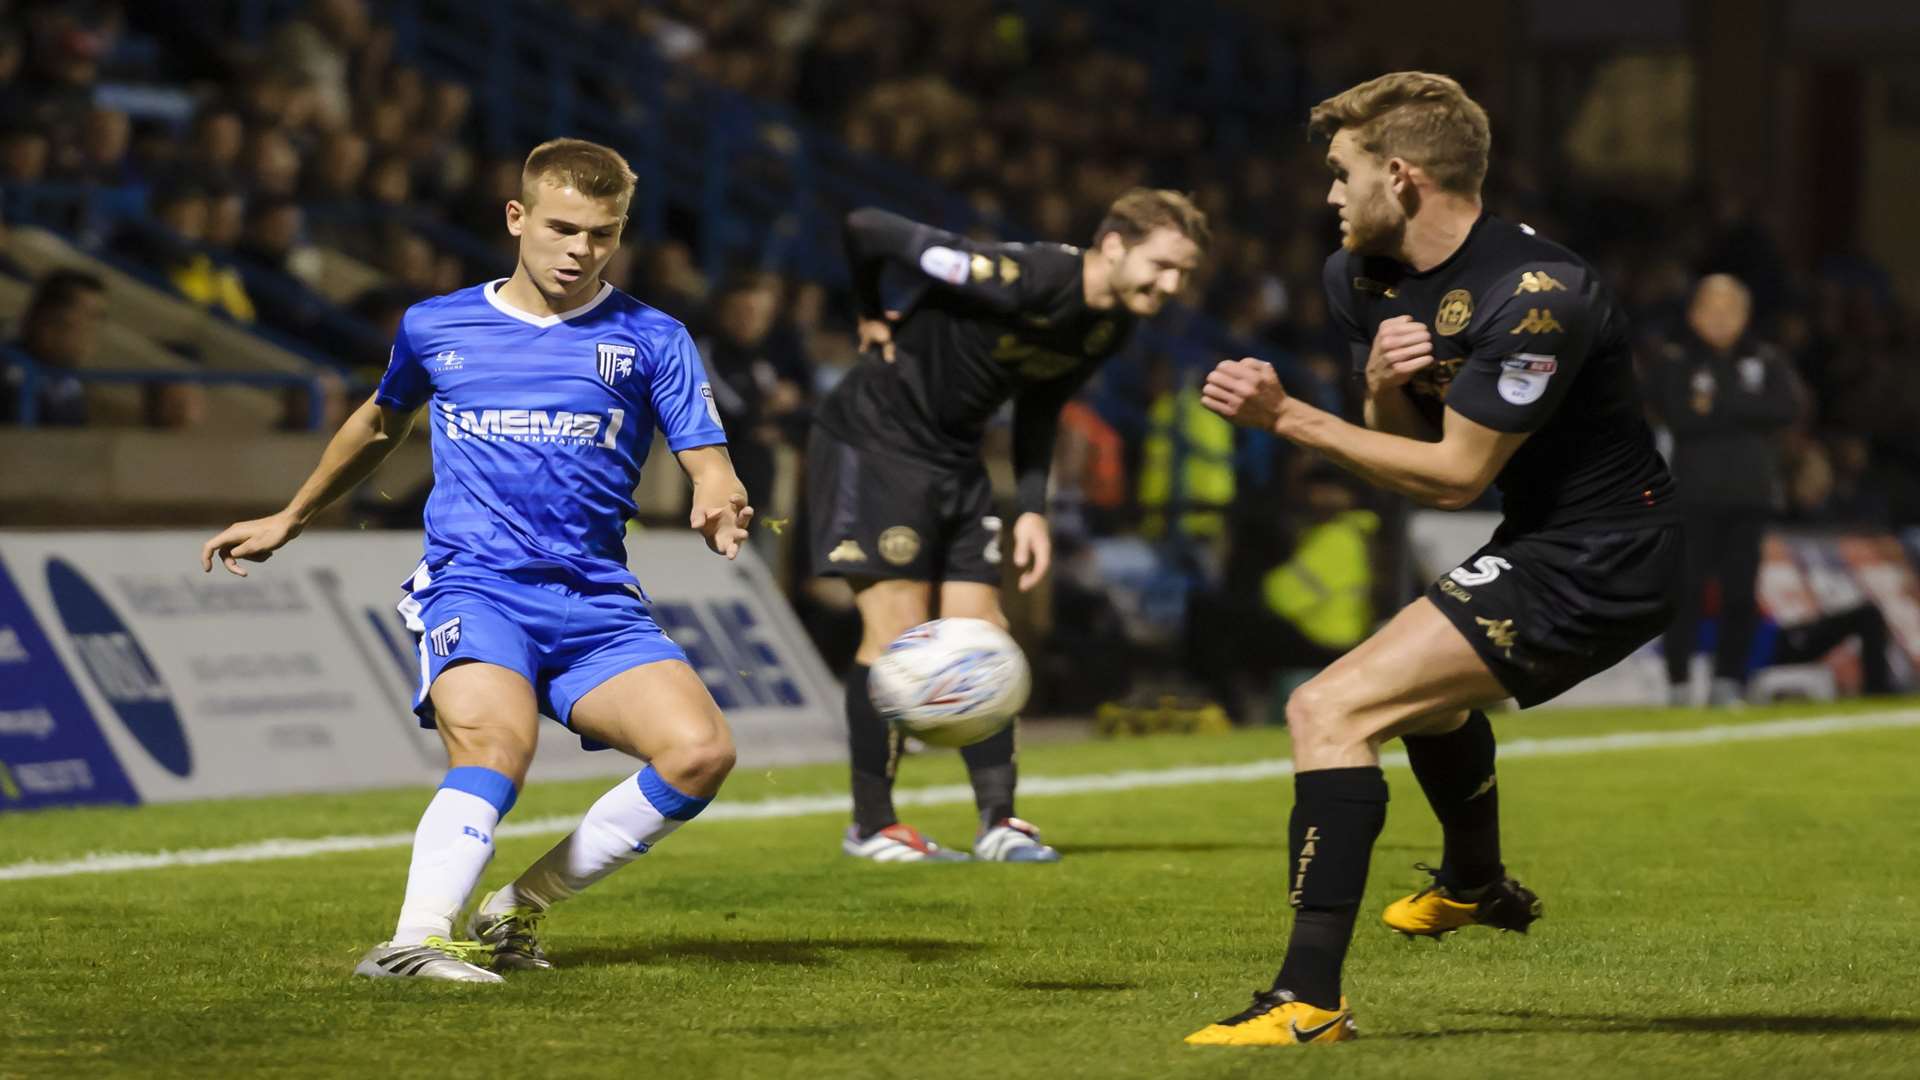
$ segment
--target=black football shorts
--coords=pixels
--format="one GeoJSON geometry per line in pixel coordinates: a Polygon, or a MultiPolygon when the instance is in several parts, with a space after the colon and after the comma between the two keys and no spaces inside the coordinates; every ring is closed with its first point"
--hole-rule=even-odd
{"type": "Polygon", "coordinates": [[[921,462],[893,453],[857,449],[815,424],[808,443],[807,475],[810,563],[815,575],[860,578],[974,582],[998,586],[1002,581],[1001,518],[996,515],[991,484],[983,463],[975,462],[957,469],[921,462]]]}
{"type": "Polygon", "coordinates": [[[1673,523],[1626,530],[1568,528],[1550,529],[1494,539],[1430,586],[1425,595],[1451,620],[1522,708],[1545,702],[1620,661],[1666,629],[1672,617],[1682,561],[1681,525],[1673,523]]]}

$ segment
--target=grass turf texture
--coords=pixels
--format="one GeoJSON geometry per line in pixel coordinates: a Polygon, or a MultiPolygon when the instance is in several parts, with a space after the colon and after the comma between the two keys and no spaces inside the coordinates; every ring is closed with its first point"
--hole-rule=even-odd
{"type": "MultiPolygon", "coordinates": [[[[838,816],[696,824],[554,915],[546,942],[561,970],[483,988],[348,978],[354,959],[389,930],[405,877],[405,850],[0,883],[0,1077],[275,1073],[279,1075],[760,1077],[1293,1076],[1912,1076],[1920,1057],[1920,863],[1912,855],[1920,792],[1912,777],[1920,730],[1509,761],[1500,768],[1509,865],[1545,899],[1547,916],[1528,937],[1469,930],[1440,944],[1397,939],[1376,922],[1381,906],[1424,881],[1408,864],[1438,858],[1438,831],[1409,773],[1390,769],[1394,798],[1346,978],[1363,1039],[1336,1047],[1253,1051],[1182,1046],[1185,1033],[1239,1009],[1277,966],[1288,920],[1281,893],[1289,784],[1282,780],[1030,799],[1021,806],[1069,856],[1060,866],[874,866],[837,854],[838,816]]],[[[0,862],[412,828],[426,792],[412,791],[0,816],[0,862]]],[[[1262,732],[1036,748],[1022,757],[1028,774],[1053,776],[1284,756],[1284,735],[1262,732]]],[[[1495,718],[1504,738],[1672,729],[1847,711],[1824,708],[1742,712],[1587,711],[1495,718]]],[[[737,774],[722,798],[740,800],[839,791],[841,769],[812,767],[737,774]]],[[[533,786],[512,817],[582,811],[604,783],[533,786]]],[[[956,845],[972,836],[969,808],[918,808],[907,819],[956,845]]],[[[554,840],[505,838],[483,888],[505,880],[554,840]]],[[[956,754],[907,761],[902,786],[963,781],[956,754]]]]}

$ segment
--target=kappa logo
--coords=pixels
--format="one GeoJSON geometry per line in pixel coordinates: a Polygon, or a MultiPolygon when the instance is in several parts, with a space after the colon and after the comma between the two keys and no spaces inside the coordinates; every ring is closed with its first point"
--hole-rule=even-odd
{"type": "Polygon", "coordinates": [[[981,254],[974,254],[970,260],[970,270],[972,279],[976,282],[985,282],[994,275],[994,263],[988,256],[981,254]]]}
{"type": "Polygon", "coordinates": [[[442,371],[450,371],[461,370],[464,366],[464,358],[455,350],[445,350],[436,353],[431,362],[435,366],[442,371]]]}
{"type": "Polygon", "coordinates": [[[1488,639],[1498,648],[1510,658],[1512,649],[1516,643],[1516,632],[1513,627],[1514,620],[1510,618],[1497,620],[1476,616],[1476,623],[1484,628],[1488,639]]]}
{"type": "Polygon", "coordinates": [[[1353,280],[1353,288],[1359,292],[1380,296],[1390,299],[1397,298],[1399,294],[1397,289],[1391,286],[1373,279],[1357,275],[1353,280]]]}
{"type": "Polygon", "coordinates": [[[1470,588],[1487,584],[1495,580],[1502,571],[1512,569],[1511,563],[1499,556],[1483,555],[1475,559],[1472,564],[1472,569],[1462,566],[1449,571],[1448,577],[1459,584],[1470,588]]]}
{"type": "Polygon", "coordinates": [[[1001,564],[1003,556],[1001,541],[1003,522],[1001,517],[991,515],[982,517],[982,524],[991,534],[983,553],[984,561],[991,566],[997,566],[1001,564]]]}
{"type": "Polygon", "coordinates": [[[1564,292],[1566,287],[1544,271],[1529,271],[1523,273],[1514,295],[1525,293],[1538,293],[1558,290],[1564,292]]]}
{"type": "Polygon", "coordinates": [[[1497,780],[1495,774],[1490,774],[1486,780],[1469,796],[1466,801],[1472,801],[1494,790],[1497,780]]]}
{"type": "Polygon", "coordinates": [[[1550,309],[1529,308],[1527,314],[1514,329],[1510,331],[1510,335],[1556,333],[1563,332],[1564,328],[1554,317],[1550,309]]]}
{"type": "Polygon", "coordinates": [[[30,656],[20,640],[18,632],[12,627],[0,627],[0,664],[13,664],[29,662],[30,656]]]}
{"type": "Polygon", "coordinates": [[[828,555],[828,561],[835,564],[867,561],[867,555],[857,542],[852,539],[843,539],[828,555]]]}
{"type": "Polygon", "coordinates": [[[431,630],[429,637],[434,653],[442,657],[449,656],[457,646],[461,638],[461,619],[457,615],[431,630]]]}
{"type": "Polygon", "coordinates": [[[600,378],[610,386],[617,385],[633,372],[636,349],[632,346],[599,342],[596,346],[597,354],[597,367],[600,378]]]}
{"type": "Polygon", "coordinates": [[[482,845],[486,845],[490,844],[490,837],[482,831],[470,825],[468,826],[463,826],[463,834],[477,839],[482,845]]]}
{"type": "Polygon", "coordinates": [[[998,260],[998,270],[1000,279],[1003,284],[1010,285],[1016,283],[1021,275],[1021,266],[1007,255],[1001,255],[998,260]]]}

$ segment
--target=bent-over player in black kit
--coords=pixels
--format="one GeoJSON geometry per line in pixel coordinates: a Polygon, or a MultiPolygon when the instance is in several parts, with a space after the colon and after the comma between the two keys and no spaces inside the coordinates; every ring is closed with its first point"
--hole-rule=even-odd
{"type": "Polygon", "coordinates": [[[1293,693],[1286,707],[1296,772],[1289,836],[1288,896],[1296,915],[1280,974],[1247,1010],[1188,1036],[1197,1045],[1273,1045],[1341,1041],[1355,1032],[1339,979],[1388,798],[1377,747],[1402,736],[1413,771],[1443,828],[1444,854],[1430,886],[1387,907],[1386,924],[1408,935],[1438,935],[1473,924],[1523,931],[1541,913],[1537,897],[1506,875],[1500,855],[1493,733],[1481,708],[1511,696],[1524,708],[1549,699],[1622,659],[1666,627],[1682,547],[1671,480],[1641,413],[1624,319],[1607,289],[1580,257],[1521,226],[1485,214],[1480,199],[1490,141],[1486,115],[1451,78],[1399,72],[1362,84],[1315,107],[1311,127],[1330,137],[1331,204],[1340,210],[1344,247],[1326,263],[1325,286],[1366,382],[1365,428],[1288,397],[1269,366],[1249,359],[1220,364],[1202,392],[1206,405],[1237,423],[1273,431],[1386,488],[1440,509],[1462,509],[1495,484],[1503,496],[1503,519],[1490,542],[1364,642],[1293,693]]]}
{"type": "MultiPolygon", "coordinates": [[[[846,689],[855,818],[842,843],[846,854],[883,861],[965,859],[898,821],[890,795],[901,745],[868,697],[868,667],[900,633],[935,616],[981,618],[1006,626],[999,600],[1002,525],[979,449],[990,419],[1013,400],[1013,453],[1018,493],[1013,552],[1022,591],[1036,586],[1050,567],[1050,539],[1045,512],[1048,473],[1060,408],[1102,362],[1122,348],[1136,319],[1152,316],[1184,286],[1209,237],[1204,216],[1183,194],[1137,188],[1114,201],[1087,250],[1059,244],[980,243],[875,209],[856,210],[846,221],[846,240],[861,328],[863,359],[820,405],[808,450],[809,539],[814,572],[850,579],[864,631],[846,689]]],[[[973,856],[994,861],[1053,861],[1059,855],[1014,813],[1015,731],[1011,728],[963,751],[981,815],[973,856]]]]}

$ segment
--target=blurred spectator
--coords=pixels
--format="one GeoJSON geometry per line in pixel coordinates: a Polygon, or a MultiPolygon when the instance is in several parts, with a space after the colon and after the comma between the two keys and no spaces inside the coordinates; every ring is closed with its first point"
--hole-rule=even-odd
{"type": "Polygon", "coordinates": [[[1301,494],[1290,504],[1287,516],[1258,512],[1237,515],[1235,548],[1220,586],[1194,596],[1185,668],[1203,680],[1216,700],[1233,704],[1246,692],[1260,693],[1275,675],[1284,676],[1286,684],[1296,684],[1357,644],[1373,630],[1374,546],[1381,524],[1379,516],[1361,505],[1352,480],[1331,464],[1304,459],[1295,483],[1301,494]]]}
{"type": "Polygon", "coordinates": [[[745,274],[727,283],[715,301],[711,334],[698,344],[711,379],[715,402],[729,437],[729,449],[737,472],[752,497],[769,510],[786,509],[775,505],[776,449],[783,444],[796,447],[804,434],[810,377],[806,362],[789,334],[778,333],[783,284],[773,274],[745,274]]]}
{"type": "Polygon", "coordinates": [[[1738,280],[1726,275],[1709,275],[1698,284],[1688,314],[1689,334],[1664,348],[1654,370],[1650,388],[1654,407],[1675,441],[1672,460],[1686,522],[1687,555],[1676,616],[1664,642],[1673,703],[1689,704],[1690,667],[1707,584],[1718,584],[1719,623],[1710,702],[1723,705],[1743,700],[1746,666],[1757,618],[1755,591],[1762,537],[1768,521],[1782,510],[1782,435],[1800,411],[1802,394],[1783,352],[1750,336],[1751,296],[1738,280]]]}
{"type": "Polygon", "coordinates": [[[106,317],[106,284],[94,275],[78,270],[54,270],[41,279],[30,299],[15,337],[4,347],[5,369],[0,374],[0,423],[17,423],[24,408],[31,408],[39,425],[78,426],[88,423],[88,411],[84,388],[74,372],[90,363],[98,346],[98,332],[106,317]]]}
{"type": "Polygon", "coordinates": [[[689,323],[704,309],[709,286],[705,277],[695,265],[691,249],[677,240],[666,239],[646,250],[640,258],[641,267],[638,298],[689,323]]]}
{"type": "Polygon", "coordinates": [[[1231,424],[1203,407],[1195,376],[1183,377],[1169,358],[1158,354],[1150,361],[1148,379],[1148,430],[1143,443],[1139,473],[1138,502],[1143,512],[1142,533],[1152,538],[1168,535],[1167,510],[1178,513],[1178,534],[1220,542],[1225,539],[1225,509],[1232,503],[1236,485],[1232,458],[1235,438],[1231,424]]]}
{"type": "Polygon", "coordinates": [[[349,130],[339,130],[327,134],[320,142],[314,154],[311,168],[304,170],[305,197],[315,201],[335,202],[353,199],[359,193],[369,158],[369,145],[365,138],[349,130]]]}
{"type": "Polygon", "coordinates": [[[0,133],[0,183],[17,186],[38,184],[47,177],[50,161],[50,142],[46,132],[35,126],[13,126],[0,133]]]}
{"type": "Polygon", "coordinates": [[[311,87],[316,95],[318,116],[324,126],[334,129],[345,125],[353,115],[350,67],[355,51],[369,39],[370,25],[363,0],[313,0],[301,16],[282,24],[273,32],[268,48],[268,63],[275,69],[289,73],[311,87]]]}
{"type": "Polygon", "coordinates": [[[343,423],[349,408],[346,381],[335,372],[322,372],[317,374],[311,384],[291,386],[281,394],[281,413],[275,428],[282,431],[309,431],[333,432],[343,423]],[[318,424],[314,424],[313,398],[316,391],[321,397],[318,424]]]}
{"type": "Polygon", "coordinates": [[[128,157],[132,134],[132,124],[126,113],[108,109],[94,109],[88,114],[80,139],[79,179],[103,187],[119,187],[136,183],[139,175],[128,157]]]}
{"type": "Polygon", "coordinates": [[[245,180],[250,194],[257,196],[282,197],[294,195],[298,189],[302,167],[300,157],[291,140],[281,131],[271,128],[255,132],[249,142],[246,154],[245,180]]]}
{"type": "Polygon", "coordinates": [[[146,382],[142,388],[143,415],[145,426],[156,429],[181,430],[202,427],[206,421],[208,405],[206,390],[200,385],[179,381],[146,382]]]}
{"type": "Polygon", "coordinates": [[[365,174],[364,187],[367,196],[373,203],[386,208],[402,208],[410,201],[412,190],[412,180],[408,162],[397,154],[380,159],[372,164],[365,174]]]}
{"type": "Polygon", "coordinates": [[[229,252],[239,244],[245,232],[246,218],[246,199],[238,188],[222,186],[209,191],[207,201],[207,217],[205,229],[200,239],[206,247],[222,253],[229,252]]]}
{"type": "Polygon", "coordinates": [[[259,266],[296,277],[304,276],[296,271],[294,263],[304,226],[304,215],[300,204],[294,200],[284,197],[256,198],[247,209],[245,229],[235,248],[237,254],[259,266]]]}
{"type": "Polygon", "coordinates": [[[194,119],[188,142],[187,163],[196,179],[206,183],[226,184],[235,181],[241,155],[245,147],[245,124],[240,112],[227,105],[213,105],[202,110],[194,119]]]}

